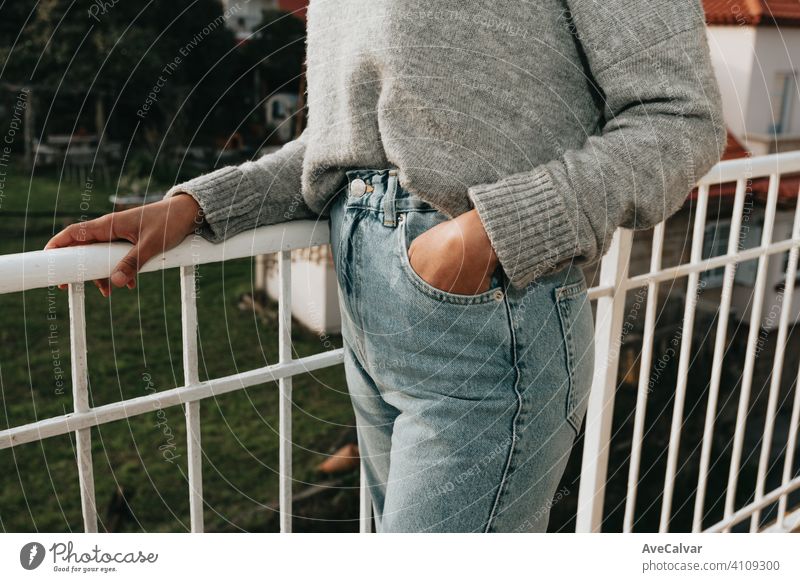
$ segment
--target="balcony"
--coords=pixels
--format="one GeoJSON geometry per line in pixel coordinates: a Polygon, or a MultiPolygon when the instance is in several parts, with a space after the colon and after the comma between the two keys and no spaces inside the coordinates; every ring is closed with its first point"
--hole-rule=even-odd
{"type": "MultiPolygon", "coordinates": [[[[668,532],[676,512],[691,504],[691,531],[724,532],[745,527],[758,532],[791,531],[800,527],[799,479],[796,454],[800,421],[800,392],[796,379],[798,371],[787,366],[787,352],[796,318],[795,285],[800,244],[800,207],[796,200],[790,237],[773,241],[781,175],[800,172],[800,153],[794,152],[720,163],[700,181],[693,205],[689,260],[663,267],[666,228],[663,222],[649,233],[649,270],[630,274],[634,232],[619,229],[588,296],[595,302],[596,368],[582,440],[578,496],[574,518],[576,532],[604,531],[608,482],[626,467],[627,485],[620,530],[632,532],[642,508],[636,504],[644,474],[642,459],[652,436],[647,417],[659,315],[659,288],[685,290],[673,359],[677,360],[676,379],[670,387],[671,421],[665,442],[663,471],[660,475],[658,531],[668,532]],[[724,270],[716,299],[710,375],[699,398],[705,408],[696,466],[696,480],[677,508],[678,474],[685,469],[687,455],[681,450],[687,399],[699,396],[689,392],[698,345],[692,345],[704,274],[724,270]],[[730,365],[728,330],[737,266],[751,260],[755,265],[744,352],[735,393],[738,403],[732,430],[717,425],[724,368],[730,365]],[[625,322],[631,295],[645,290],[643,329],[636,358],[640,372],[635,381],[635,406],[628,412],[631,435],[620,452],[626,461],[610,474],[609,461],[617,442],[619,406],[616,400],[622,381],[620,356],[627,332],[625,322]],[[757,360],[762,354],[765,297],[771,292],[769,258],[787,255],[768,386],[753,386],[757,360]],[[704,239],[711,190],[722,183],[735,183],[725,252],[704,259],[704,239]],[[768,181],[759,245],[742,249],[740,243],[748,187],[759,177],[768,181]],[[709,499],[710,479],[723,460],[727,466],[723,500],[709,499]],[[753,479],[742,479],[742,468],[754,451],[759,461],[753,479]],[[754,418],[758,418],[758,447],[746,447],[746,436],[752,439],[754,418]],[[726,455],[713,449],[720,430],[725,430],[726,455]],[[786,433],[775,432],[777,418],[789,418],[786,433]],[[782,389],[788,378],[793,387],[782,389]]],[[[280,530],[292,532],[292,379],[299,374],[342,364],[341,348],[295,359],[291,347],[292,250],[325,244],[329,237],[324,223],[297,221],[240,234],[219,245],[191,240],[148,262],[143,272],[179,269],[182,334],[183,386],[97,406],[90,406],[84,282],[107,275],[129,246],[117,243],[0,256],[0,295],[68,284],[72,411],[0,431],[0,450],[73,433],[84,529],[89,533],[99,530],[92,452],[93,428],[179,405],[185,414],[189,511],[192,532],[204,532],[203,458],[200,402],[274,380],[278,385],[279,494],[280,530]],[[278,310],[278,363],[221,377],[200,381],[198,344],[197,265],[277,252],[280,287],[278,310]]],[[[371,530],[371,503],[361,482],[359,529],[365,533],[371,530]]]]}

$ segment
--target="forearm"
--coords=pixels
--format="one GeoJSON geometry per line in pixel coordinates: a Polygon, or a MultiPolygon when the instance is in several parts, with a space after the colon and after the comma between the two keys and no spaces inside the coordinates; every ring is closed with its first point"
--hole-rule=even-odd
{"type": "Polygon", "coordinates": [[[270,224],[316,216],[305,204],[301,192],[302,165],[305,146],[304,139],[300,138],[286,144],[279,150],[255,161],[247,162],[237,166],[228,166],[175,186],[168,191],[164,198],[180,193],[186,193],[196,200],[203,212],[204,222],[200,232],[204,237],[213,242],[218,242],[243,231],[270,224]]]}

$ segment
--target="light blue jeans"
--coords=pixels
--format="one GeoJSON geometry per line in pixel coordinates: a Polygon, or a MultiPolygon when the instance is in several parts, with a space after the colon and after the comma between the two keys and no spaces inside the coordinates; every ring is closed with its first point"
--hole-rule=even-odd
{"type": "Polygon", "coordinates": [[[347,381],[356,416],[359,447],[374,508],[376,530],[383,532],[545,532],[553,499],[586,409],[594,361],[593,322],[583,271],[574,266],[540,278],[524,289],[512,288],[501,268],[496,272],[489,290],[477,295],[457,295],[437,289],[418,276],[408,262],[407,247],[416,236],[449,218],[398,185],[396,170],[349,170],[346,183],[333,200],[330,214],[333,257],[338,280],[347,381]]]}

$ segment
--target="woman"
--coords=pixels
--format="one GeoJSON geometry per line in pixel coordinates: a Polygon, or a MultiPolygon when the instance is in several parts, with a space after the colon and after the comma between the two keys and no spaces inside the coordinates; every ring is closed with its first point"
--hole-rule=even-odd
{"type": "Polygon", "coordinates": [[[298,139],[260,160],[218,170],[171,188],[163,201],[67,228],[48,243],[49,248],[122,238],[135,245],[107,280],[96,283],[106,296],[113,287],[133,286],[138,267],[196,229],[209,240],[218,241],[248,228],[300,218],[329,217],[342,314],[346,373],[358,424],[358,438],[379,531],[545,531],[555,491],[584,415],[593,367],[593,324],[581,268],[602,258],[617,227],[649,228],[678,210],[695,181],[718,161],[725,143],[719,92],[712,71],[699,0],[492,0],[422,2],[406,0],[314,0],[309,7],[307,50],[309,126],[298,139]]]}

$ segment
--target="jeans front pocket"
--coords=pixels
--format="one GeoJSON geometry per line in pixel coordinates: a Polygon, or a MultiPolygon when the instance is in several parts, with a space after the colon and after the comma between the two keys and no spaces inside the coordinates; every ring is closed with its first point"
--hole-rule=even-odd
{"type": "Polygon", "coordinates": [[[401,267],[411,284],[419,291],[435,301],[464,305],[491,303],[503,300],[504,294],[502,283],[497,276],[493,276],[488,290],[479,294],[471,295],[458,294],[438,289],[423,279],[411,266],[408,254],[408,249],[414,238],[430,228],[447,219],[445,216],[435,211],[415,211],[401,214],[398,229],[398,235],[399,247],[398,251],[401,267]]]}
{"type": "Polygon", "coordinates": [[[565,407],[565,417],[577,435],[586,410],[589,392],[591,388],[594,366],[594,323],[585,280],[582,275],[579,281],[561,285],[555,289],[555,299],[562,329],[569,382],[565,407]]]}

